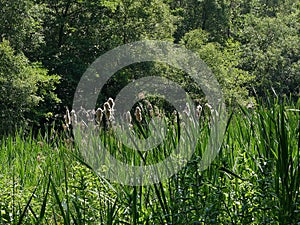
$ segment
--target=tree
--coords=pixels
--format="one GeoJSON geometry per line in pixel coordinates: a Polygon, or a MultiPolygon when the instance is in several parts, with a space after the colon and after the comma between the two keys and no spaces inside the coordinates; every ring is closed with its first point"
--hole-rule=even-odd
{"type": "Polygon", "coordinates": [[[185,45],[189,49],[194,51],[199,54],[199,56],[208,66],[216,77],[221,87],[226,101],[228,105],[233,106],[237,104],[237,103],[246,105],[249,101],[249,93],[247,89],[248,85],[255,78],[247,73],[248,72],[239,68],[239,59],[240,55],[239,51],[240,47],[240,43],[229,40],[226,43],[225,47],[222,47],[219,43],[215,42],[209,42],[209,33],[200,29],[192,31],[188,33],[182,38],[181,43],[185,45]]]}
{"type": "Polygon", "coordinates": [[[197,0],[182,0],[180,1],[171,1],[170,5],[173,7],[174,13],[182,17],[175,35],[176,40],[178,41],[187,33],[193,30],[200,29],[204,30],[210,33],[210,40],[221,43],[225,43],[229,37],[230,33],[229,31],[230,27],[230,12],[231,2],[224,0],[205,0],[201,1],[197,0]]]}
{"type": "Polygon", "coordinates": [[[41,67],[41,65],[37,63],[30,63],[28,59],[21,53],[16,53],[10,46],[8,41],[4,40],[0,45],[0,85],[1,89],[0,100],[0,134],[5,134],[13,131],[19,127],[27,127],[28,124],[32,125],[38,123],[40,118],[50,114],[51,105],[60,101],[54,93],[55,87],[59,80],[59,76],[49,76],[47,70],[41,67]]]}
{"type": "Polygon", "coordinates": [[[299,93],[300,82],[299,77],[299,57],[300,53],[299,26],[299,11],[287,15],[278,13],[277,17],[272,17],[258,18],[252,15],[247,15],[244,28],[239,37],[242,43],[242,67],[252,75],[256,77],[253,87],[256,89],[256,93],[260,96],[265,96],[274,91],[280,96],[291,94],[296,97],[299,93]]]}
{"type": "MultiPolygon", "coordinates": [[[[86,0],[60,1],[41,0],[40,2],[46,5],[46,12],[44,25],[45,47],[43,50],[44,54],[42,62],[51,72],[62,75],[62,81],[58,89],[64,105],[71,105],[76,86],[87,67],[99,56],[107,51],[123,44],[144,39],[148,39],[171,40],[176,27],[174,25],[176,19],[171,13],[168,5],[161,0],[143,1],[118,0],[110,1],[86,0]]],[[[114,86],[114,90],[118,89],[121,86],[114,86]]],[[[124,76],[130,77],[129,71],[124,76]]],[[[126,78],[122,77],[121,80],[129,80],[126,78]]]]}
{"type": "Polygon", "coordinates": [[[24,52],[27,57],[35,61],[39,55],[39,51],[41,46],[44,42],[44,38],[42,32],[43,15],[44,9],[43,5],[37,4],[33,1],[29,0],[20,1],[12,0],[0,0],[0,41],[3,39],[10,41],[11,46],[18,52],[24,52]]]}

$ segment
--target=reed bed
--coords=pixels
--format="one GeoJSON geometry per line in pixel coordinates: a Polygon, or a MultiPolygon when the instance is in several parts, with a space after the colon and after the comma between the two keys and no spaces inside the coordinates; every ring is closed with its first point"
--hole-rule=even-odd
{"type": "MultiPolygon", "coordinates": [[[[200,116],[200,133],[197,147],[190,161],[176,174],[167,180],[148,186],[129,186],[113,183],[98,174],[82,159],[75,140],[70,144],[65,137],[55,134],[33,136],[21,130],[14,135],[3,137],[0,143],[0,224],[7,224],[295,224],[300,223],[299,187],[300,183],[300,101],[296,103],[276,99],[265,103],[261,102],[255,109],[240,108],[233,110],[230,114],[224,139],[218,156],[207,170],[199,171],[199,164],[209,136],[209,119],[203,111],[200,116]]],[[[118,159],[127,163],[139,164],[143,159],[148,164],[158,162],[170,154],[172,147],[178,144],[178,124],[170,122],[171,114],[166,122],[172,128],[166,133],[167,141],[165,145],[160,145],[149,153],[137,153],[119,143],[110,129],[100,130],[97,134],[112,154],[118,159]]],[[[143,125],[137,121],[132,121],[134,131],[142,137],[147,137],[147,123],[143,125]]],[[[142,114],[142,120],[147,121],[146,116],[142,114]]]]}

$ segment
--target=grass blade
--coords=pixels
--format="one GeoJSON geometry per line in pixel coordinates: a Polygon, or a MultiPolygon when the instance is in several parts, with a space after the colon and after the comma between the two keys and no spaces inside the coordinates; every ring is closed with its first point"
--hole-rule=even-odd
{"type": "Polygon", "coordinates": [[[20,225],[22,224],[20,223],[22,223],[26,213],[35,194],[39,185],[39,181],[38,184],[35,188],[26,205],[26,206],[23,211],[21,215],[20,216],[19,220],[17,224],[20,225]]]}

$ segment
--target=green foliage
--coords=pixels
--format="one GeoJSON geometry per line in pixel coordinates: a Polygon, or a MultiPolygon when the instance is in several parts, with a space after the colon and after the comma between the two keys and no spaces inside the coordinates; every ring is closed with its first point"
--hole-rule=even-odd
{"type": "Polygon", "coordinates": [[[170,5],[174,8],[175,13],[182,17],[182,19],[180,22],[175,36],[176,40],[180,40],[185,34],[193,30],[198,29],[202,29],[212,34],[210,37],[211,41],[224,42],[229,37],[230,33],[231,5],[234,3],[224,0],[204,0],[200,1],[196,0],[188,1],[190,0],[183,0],[181,1],[170,1],[170,5]]]}
{"type": "MultiPolygon", "coordinates": [[[[248,81],[244,82],[234,81],[228,82],[235,86],[233,89],[229,87],[228,90],[239,89],[238,93],[244,89],[251,90],[255,89],[258,96],[266,96],[274,89],[278,96],[288,95],[299,96],[299,50],[299,2],[290,0],[286,1],[277,0],[275,1],[255,0],[245,1],[236,0],[232,1],[216,0],[212,1],[169,1],[174,13],[183,17],[175,34],[176,40],[189,39],[189,43],[194,42],[201,43],[200,38],[193,39],[193,30],[204,30],[207,34],[208,41],[220,44],[224,48],[228,48],[228,42],[238,43],[239,47],[234,52],[232,56],[235,62],[235,67],[251,76],[246,75],[248,81]]],[[[241,97],[245,101],[245,97],[246,91],[241,97]]],[[[252,96],[256,94],[251,91],[250,94],[252,96]]],[[[222,78],[224,81],[228,76],[222,78]]],[[[210,53],[216,53],[211,50],[210,53]]]]}
{"type": "Polygon", "coordinates": [[[186,47],[198,53],[200,58],[207,64],[217,78],[223,90],[224,95],[226,100],[229,105],[233,106],[238,103],[241,104],[246,104],[251,100],[247,98],[249,96],[247,88],[248,84],[252,81],[254,77],[249,75],[247,71],[243,70],[239,67],[240,43],[236,42],[232,40],[228,40],[224,48],[219,43],[215,42],[209,42],[209,33],[200,29],[194,30],[188,33],[182,38],[181,42],[186,47]]]}
{"type": "Polygon", "coordinates": [[[105,52],[120,45],[143,39],[173,40],[172,36],[176,28],[174,24],[177,18],[172,15],[168,5],[161,0],[143,1],[95,1],[58,1],[56,2],[44,0],[42,2],[45,6],[44,34],[45,40],[45,45],[41,48],[43,53],[41,57],[44,64],[51,72],[62,75],[62,81],[59,87],[60,92],[59,96],[62,100],[64,105],[71,105],[71,101],[77,84],[80,78],[88,66],[99,56],[105,52]]]}
{"type": "MultiPolygon", "coordinates": [[[[50,134],[55,139],[51,140],[38,135],[35,140],[28,136],[24,137],[22,130],[14,137],[10,136],[1,140],[0,144],[0,223],[11,223],[15,220],[21,224],[164,224],[287,224],[296,224],[299,220],[299,188],[300,180],[299,169],[300,105],[288,102],[270,101],[270,104],[250,111],[242,106],[232,114],[228,123],[224,141],[220,153],[211,166],[205,171],[199,171],[199,163],[209,136],[209,119],[202,114],[201,122],[200,142],[192,158],[182,170],[172,177],[158,184],[142,187],[134,187],[114,184],[95,174],[76,152],[76,148],[69,146],[63,138],[50,134]]],[[[171,148],[158,147],[158,154],[147,153],[137,154],[124,147],[120,152],[120,145],[111,132],[101,133],[110,152],[120,160],[129,161],[133,160],[140,161],[143,155],[149,163],[156,161],[156,157],[167,157],[171,148]]],[[[178,144],[177,137],[168,136],[169,146],[178,144]]],[[[137,133],[147,131],[138,126],[134,128],[137,133]]]]}
{"type": "Polygon", "coordinates": [[[3,39],[10,41],[12,47],[18,51],[22,51],[26,53],[27,57],[36,59],[39,55],[38,50],[44,42],[44,38],[42,33],[43,27],[42,28],[43,18],[43,5],[37,4],[33,1],[29,0],[21,1],[23,2],[12,0],[0,0],[0,41],[3,39]]]}
{"type": "MultiPolygon", "coordinates": [[[[56,93],[61,100],[63,106],[70,106],[78,82],[88,66],[99,56],[109,50],[126,43],[146,39],[151,39],[180,42],[200,55],[211,68],[220,81],[229,104],[234,106],[236,102],[246,104],[255,95],[266,97],[265,93],[275,92],[278,96],[291,95],[296,99],[300,92],[299,57],[299,21],[300,7],[299,2],[291,0],[179,0],[155,0],[147,1],[115,0],[111,1],[83,0],[65,1],[35,0],[16,1],[0,0],[0,40],[8,40],[13,49],[18,53],[23,54],[32,62],[41,62],[40,67],[44,67],[52,74],[58,74],[62,77],[60,84],[55,85],[57,89],[56,93]]],[[[112,91],[104,91],[99,99],[104,99],[111,96],[133,79],[137,79],[145,74],[166,76],[184,85],[191,95],[197,98],[201,95],[201,91],[181,72],[162,65],[148,63],[148,64],[126,68],[108,83],[112,91]]]]}
{"type": "Polygon", "coordinates": [[[279,96],[291,94],[297,96],[299,93],[300,82],[299,77],[299,55],[300,51],[299,44],[299,35],[298,31],[299,23],[295,14],[286,15],[282,15],[276,18],[257,18],[251,15],[246,17],[245,26],[244,30],[240,35],[241,38],[243,55],[241,56],[242,62],[242,67],[246,69],[252,75],[256,77],[253,87],[255,88],[259,96],[266,96],[268,91],[271,92],[272,88],[279,96]]]}
{"type": "Polygon", "coordinates": [[[1,89],[0,102],[1,106],[0,121],[1,125],[0,134],[12,132],[16,128],[20,126],[25,127],[30,122],[38,123],[41,116],[45,116],[49,109],[50,109],[48,104],[52,104],[59,101],[54,93],[55,87],[59,80],[59,76],[49,76],[46,69],[43,69],[40,64],[34,63],[30,63],[26,57],[22,54],[16,54],[9,44],[9,42],[4,40],[0,45],[0,83],[1,89]],[[36,108],[39,106],[43,106],[43,108],[36,108]]]}
{"type": "MultiPolygon", "coordinates": [[[[300,41],[299,34],[300,2],[293,0],[102,0],[22,0],[0,0],[0,134],[2,138],[0,142],[0,224],[295,224],[300,222],[299,186],[300,182],[299,154],[300,142],[299,106],[300,82],[300,41]],[[179,43],[197,53],[211,69],[216,76],[223,90],[228,105],[236,107],[230,118],[222,147],[219,156],[207,170],[199,172],[198,165],[208,140],[210,123],[208,118],[201,118],[201,140],[191,160],[178,174],[163,182],[147,187],[132,187],[114,184],[96,175],[77,153],[77,146],[69,146],[63,136],[56,136],[55,132],[43,136],[38,134],[35,139],[22,129],[14,135],[9,135],[20,128],[38,124],[41,120],[51,116],[53,109],[61,99],[63,106],[70,105],[77,84],[88,65],[105,52],[123,44],[146,39],[164,40],[179,43]],[[253,100],[254,95],[262,97],[255,109],[245,109],[245,105],[253,100]],[[269,100],[269,92],[277,96],[276,100],[269,100]],[[281,100],[291,96],[289,100],[281,100]]],[[[130,66],[119,71],[106,85],[99,99],[114,97],[123,86],[135,79],[151,75],[161,75],[179,83],[197,101],[202,102],[203,93],[188,76],[181,71],[159,63],[149,62],[130,66]]],[[[133,151],[118,142],[110,131],[99,134],[112,154],[121,161],[134,164],[144,161],[149,164],[159,161],[170,154],[172,147],[178,144],[178,125],[174,130],[169,128],[167,147],[159,146],[151,152],[143,153],[133,151]]],[[[144,125],[134,125],[133,129],[142,139],[148,136],[147,119],[144,125]]],[[[154,97],[153,102],[159,103],[165,108],[170,107],[154,97]]],[[[188,145],[188,140],[182,140],[188,145]]]]}

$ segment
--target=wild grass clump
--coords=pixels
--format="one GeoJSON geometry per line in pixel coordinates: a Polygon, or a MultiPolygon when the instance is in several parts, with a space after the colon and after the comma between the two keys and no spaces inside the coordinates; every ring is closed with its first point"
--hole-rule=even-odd
{"type": "MultiPolygon", "coordinates": [[[[299,198],[300,172],[299,166],[300,154],[300,103],[275,100],[266,104],[261,103],[250,109],[241,107],[230,114],[224,139],[218,156],[207,170],[201,171],[199,164],[208,142],[210,131],[210,120],[205,106],[197,107],[197,117],[200,122],[199,140],[195,152],[189,162],[176,174],[170,178],[149,186],[134,187],[113,183],[93,171],[92,167],[83,160],[78,150],[78,140],[75,139],[73,144],[68,143],[66,138],[54,134],[48,135],[51,139],[38,135],[34,138],[30,135],[23,135],[21,131],[12,136],[2,138],[0,145],[0,224],[7,224],[297,224],[300,220],[300,202],[299,198]]],[[[166,158],[178,143],[180,130],[179,115],[175,113],[169,115],[165,119],[169,129],[166,134],[167,141],[151,151],[138,153],[123,145],[115,138],[113,129],[98,128],[91,134],[99,136],[112,154],[121,161],[138,165],[143,159],[147,164],[155,163],[166,158]]],[[[150,136],[147,126],[152,116],[158,115],[163,116],[163,112],[157,112],[154,105],[151,113],[146,113],[148,108],[142,105],[125,115],[130,129],[142,138],[150,136]]],[[[101,124],[99,119],[106,116],[104,109],[95,111],[95,127],[101,124]]],[[[77,115],[76,121],[80,124],[80,116],[71,112],[68,121],[75,121],[73,115],[77,115]]]]}

